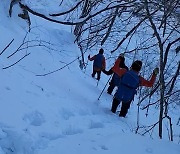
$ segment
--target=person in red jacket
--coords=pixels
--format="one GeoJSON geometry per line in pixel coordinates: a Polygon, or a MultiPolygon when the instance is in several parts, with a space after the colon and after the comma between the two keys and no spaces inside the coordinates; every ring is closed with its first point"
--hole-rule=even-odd
{"type": "MultiPolygon", "coordinates": [[[[113,66],[109,71],[104,70],[106,69],[102,70],[102,72],[107,75],[112,75],[112,78],[110,82],[109,81],[109,86],[107,90],[107,93],[111,95],[114,89],[114,88],[118,86],[121,79],[120,76],[113,72],[113,68],[112,70],[113,66]]],[[[124,69],[129,70],[129,68],[125,65],[125,61],[124,54],[120,54],[118,58],[120,59],[119,66],[120,69],[124,69]]]]}
{"type": "Polygon", "coordinates": [[[102,48],[100,49],[98,54],[93,56],[94,57],[90,57],[90,55],[88,56],[88,60],[93,61],[93,71],[92,76],[94,79],[96,72],[97,74],[97,80],[100,80],[101,72],[101,71],[105,69],[106,65],[106,63],[104,55],[103,56],[104,50],[102,48]]]}
{"type": "Polygon", "coordinates": [[[159,68],[155,68],[153,72],[150,80],[147,80],[142,77],[143,76],[138,75],[140,70],[141,70],[142,64],[142,62],[137,60],[138,61],[134,61],[132,65],[130,70],[128,71],[125,69],[120,69],[119,67],[120,59],[118,58],[113,67],[112,70],[121,77],[121,80],[117,91],[114,96],[114,99],[113,99],[111,111],[114,113],[115,113],[117,108],[121,101],[122,103],[122,104],[119,116],[121,117],[125,117],[127,113],[131,103],[134,98],[134,96],[136,93],[136,89],[140,86],[152,87],[155,81],[156,77],[159,72],[159,68]]]}

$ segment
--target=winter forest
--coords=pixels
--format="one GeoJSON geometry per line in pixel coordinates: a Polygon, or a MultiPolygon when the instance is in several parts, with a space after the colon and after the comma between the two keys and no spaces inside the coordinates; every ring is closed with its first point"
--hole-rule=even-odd
{"type": "Polygon", "coordinates": [[[0,0],[0,101],[0,154],[93,154],[117,154],[121,153],[134,154],[171,154],[180,154],[180,148],[180,25],[180,0],[175,0],[0,0]],[[142,64],[137,72],[138,83],[129,102],[118,98],[123,90],[128,98],[131,93],[130,86],[126,92],[123,88],[126,81],[131,87],[136,83],[125,76],[134,69],[133,64],[139,60],[142,64]],[[100,75],[93,75],[95,68],[95,59],[102,50],[104,61],[103,69],[100,69],[100,75]],[[114,74],[118,75],[118,83],[109,95],[108,89],[112,84],[114,74]],[[115,99],[119,101],[114,112],[112,110],[115,99]],[[128,110],[124,116],[120,116],[124,106],[128,110]],[[126,68],[119,68],[123,58],[126,68]],[[146,82],[152,81],[151,85],[146,82]],[[125,73],[121,74],[123,69],[125,73]],[[128,102],[130,106],[126,107],[128,102]]]}

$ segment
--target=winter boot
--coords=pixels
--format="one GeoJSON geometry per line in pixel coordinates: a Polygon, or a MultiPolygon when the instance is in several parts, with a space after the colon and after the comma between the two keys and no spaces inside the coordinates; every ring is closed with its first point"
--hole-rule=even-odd
{"type": "Polygon", "coordinates": [[[111,112],[112,111],[114,113],[116,113],[117,108],[120,103],[120,101],[115,98],[114,97],[112,104],[111,112]]]}
{"type": "Polygon", "coordinates": [[[131,101],[129,102],[122,102],[121,110],[119,116],[121,117],[125,117],[127,113],[129,108],[130,108],[130,105],[131,101]]]}

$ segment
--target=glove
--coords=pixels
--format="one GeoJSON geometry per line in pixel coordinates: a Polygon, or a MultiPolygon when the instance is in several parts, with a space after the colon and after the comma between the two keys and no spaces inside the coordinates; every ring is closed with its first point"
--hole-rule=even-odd
{"type": "Polygon", "coordinates": [[[103,68],[102,71],[103,73],[107,71],[103,68]]]}
{"type": "Polygon", "coordinates": [[[119,58],[123,57],[123,59],[125,54],[123,53],[121,53],[118,58],[119,58]]]}
{"type": "Polygon", "coordinates": [[[90,55],[88,55],[88,59],[90,59],[90,55]]]}
{"type": "Polygon", "coordinates": [[[159,72],[159,68],[155,68],[153,71],[153,74],[157,75],[159,72]]]}

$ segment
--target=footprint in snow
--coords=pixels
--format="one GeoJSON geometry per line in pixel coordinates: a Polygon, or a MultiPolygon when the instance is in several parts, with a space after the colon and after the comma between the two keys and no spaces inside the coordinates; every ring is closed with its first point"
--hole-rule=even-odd
{"type": "Polygon", "coordinates": [[[152,148],[146,148],[145,152],[146,151],[148,153],[153,153],[153,152],[152,148]]]}
{"type": "Polygon", "coordinates": [[[11,90],[11,88],[9,87],[5,87],[6,90],[11,90]]]}
{"type": "Polygon", "coordinates": [[[90,129],[103,128],[104,128],[104,124],[103,123],[91,121],[89,128],[90,129]]]}
{"type": "Polygon", "coordinates": [[[35,112],[29,113],[24,115],[23,120],[30,123],[31,125],[36,126],[41,126],[43,122],[44,123],[45,122],[45,118],[44,118],[43,114],[37,111],[33,111],[35,112]]]}
{"type": "Polygon", "coordinates": [[[64,120],[68,120],[70,118],[74,116],[74,113],[66,109],[63,109],[60,111],[59,112],[62,118],[63,116],[64,120]]]}
{"type": "Polygon", "coordinates": [[[31,95],[39,97],[39,94],[36,93],[28,90],[26,90],[26,93],[31,95]]]}
{"type": "Polygon", "coordinates": [[[101,149],[104,150],[110,150],[104,145],[100,146],[101,149]]]}
{"type": "Polygon", "coordinates": [[[90,115],[89,111],[82,109],[79,110],[79,115],[82,116],[90,115]]]}
{"type": "Polygon", "coordinates": [[[64,136],[60,134],[44,133],[42,133],[39,135],[43,138],[45,138],[51,140],[56,140],[60,138],[63,138],[64,136]]]}
{"type": "Polygon", "coordinates": [[[71,126],[68,127],[68,128],[63,131],[62,132],[63,135],[72,135],[79,134],[83,133],[83,130],[78,128],[74,128],[71,126]]]}

